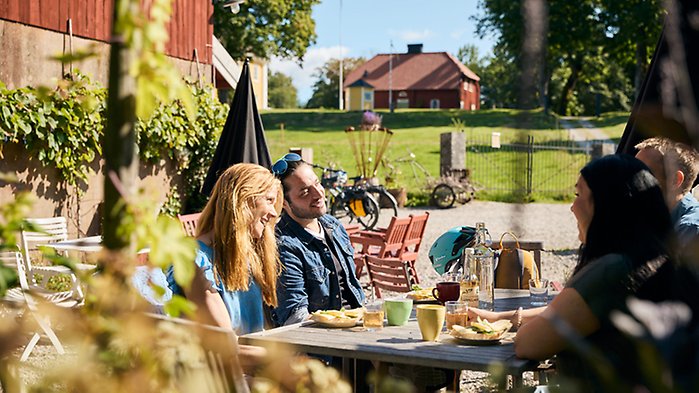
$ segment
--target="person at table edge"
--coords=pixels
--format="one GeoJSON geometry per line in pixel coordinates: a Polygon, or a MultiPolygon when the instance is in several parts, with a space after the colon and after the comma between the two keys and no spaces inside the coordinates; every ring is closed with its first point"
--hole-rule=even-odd
{"type": "Polygon", "coordinates": [[[282,269],[277,286],[278,306],[272,310],[272,319],[278,325],[286,325],[296,323],[307,319],[310,313],[319,310],[360,307],[364,299],[364,294],[355,272],[354,253],[347,232],[337,219],[327,214],[324,190],[312,167],[303,161],[299,155],[291,153],[285,156],[274,164],[273,171],[282,184],[284,197],[282,215],[276,227],[277,242],[282,269]]]}
{"type": "Polygon", "coordinates": [[[495,312],[469,308],[469,318],[480,316],[492,321],[509,317],[517,331],[515,342],[515,354],[521,358],[542,360],[558,354],[557,371],[571,383],[577,383],[581,391],[607,391],[608,387],[594,371],[594,365],[572,350],[568,338],[563,336],[559,327],[565,325],[573,332],[602,353],[611,363],[616,378],[633,386],[644,381],[633,345],[613,324],[610,315],[616,310],[629,314],[627,298],[634,297],[652,301],[677,300],[684,302],[696,313],[697,307],[695,296],[696,277],[676,262],[670,251],[674,242],[670,216],[657,181],[643,163],[630,155],[604,157],[591,162],[582,169],[576,187],[576,197],[571,208],[577,220],[581,245],[579,260],[566,286],[548,306],[532,309],[495,312]]]}
{"type": "Polygon", "coordinates": [[[689,145],[673,141],[664,137],[655,137],[644,140],[635,146],[638,151],[635,157],[646,164],[658,181],[665,198],[666,203],[671,213],[671,218],[677,234],[680,248],[680,255],[687,257],[694,255],[699,255],[699,203],[693,196],[691,191],[699,170],[699,153],[689,145]]]}

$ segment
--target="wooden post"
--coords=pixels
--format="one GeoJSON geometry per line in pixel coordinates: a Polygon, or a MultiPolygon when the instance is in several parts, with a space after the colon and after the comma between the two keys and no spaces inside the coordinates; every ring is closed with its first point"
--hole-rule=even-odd
{"type": "Polygon", "coordinates": [[[133,192],[138,176],[138,161],[135,130],[136,120],[136,80],[129,72],[132,56],[131,50],[126,46],[124,34],[119,29],[121,16],[119,10],[129,9],[122,4],[131,0],[115,0],[113,17],[109,67],[109,78],[106,114],[107,118],[103,145],[103,153],[105,161],[104,205],[103,212],[103,239],[105,247],[112,250],[127,249],[131,243],[130,234],[118,231],[125,217],[125,198],[129,198],[133,192]]]}

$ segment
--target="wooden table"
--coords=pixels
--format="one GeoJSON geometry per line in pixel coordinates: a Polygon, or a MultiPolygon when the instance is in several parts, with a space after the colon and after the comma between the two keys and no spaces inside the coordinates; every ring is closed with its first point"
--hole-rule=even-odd
{"type": "MultiPolygon", "coordinates": [[[[250,334],[239,337],[240,343],[263,346],[270,342],[291,344],[300,352],[341,357],[347,359],[362,359],[383,362],[460,370],[487,371],[490,364],[501,363],[508,374],[520,376],[522,372],[535,370],[539,362],[520,359],[515,356],[511,337],[502,341],[499,345],[485,346],[472,346],[460,344],[447,333],[443,332],[437,342],[422,341],[416,318],[411,318],[407,324],[399,327],[387,326],[375,331],[365,331],[360,327],[341,329],[324,328],[313,322],[305,322],[250,334]]],[[[514,290],[496,289],[496,310],[511,310],[519,307],[530,308],[528,290],[514,290]]]]}

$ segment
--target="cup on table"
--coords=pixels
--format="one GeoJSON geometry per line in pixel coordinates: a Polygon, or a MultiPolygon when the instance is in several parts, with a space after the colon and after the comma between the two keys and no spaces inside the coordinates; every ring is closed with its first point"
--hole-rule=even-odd
{"type": "Polygon", "coordinates": [[[468,325],[468,303],[464,302],[456,301],[448,301],[445,303],[446,311],[446,327],[447,331],[451,330],[453,325],[459,325],[465,327],[468,325]]]}
{"type": "Polygon", "coordinates": [[[382,300],[374,300],[369,302],[364,305],[363,322],[363,327],[367,329],[367,330],[380,329],[383,327],[384,315],[384,308],[382,300]]]}
{"type": "Polygon", "coordinates": [[[436,288],[433,288],[432,294],[439,302],[443,304],[448,301],[454,301],[459,300],[460,296],[460,283],[457,281],[444,281],[436,284],[436,288]]]}
{"type": "Polygon", "coordinates": [[[436,341],[438,338],[445,320],[445,306],[437,305],[417,305],[417,319],[422,338],[425,341],[436,341]]]}
{"type": "Polygon", "coordinates": [[[394,326],[401,326],[407,323],[412,311],[412,306],[413,304],[412,299],[404,298],[397,298],[395,299],[386,299],[384,302],[384,307],[388,324],[394,326]]]}
{"type": "Polygon", "coordinates": [[[549,280],[544,278],[538,279],[530,279],[529,283],[530,301],[533,306],[546,306],[548,299],[548,294],[549,280]]]}

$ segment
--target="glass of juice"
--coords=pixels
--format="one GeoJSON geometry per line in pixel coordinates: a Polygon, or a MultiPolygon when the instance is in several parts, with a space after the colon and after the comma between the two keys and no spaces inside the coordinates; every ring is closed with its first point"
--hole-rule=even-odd
{"type": "Polygon", "coordinates": [[[453,325],[459,325],[465,327],[468,325],[468,303],[459,301],[448,301],[445,303],[446,309],[446,327],[447,331],[451,330],[453,325]]]}
{"type": "Polygon", "coordinates": [[[380,329],[383,327],[384,317],[384,306],[382,300],[372,300],[364,305],[365,310],[363,316],[363,327],[368,330],[380,329]]]}

